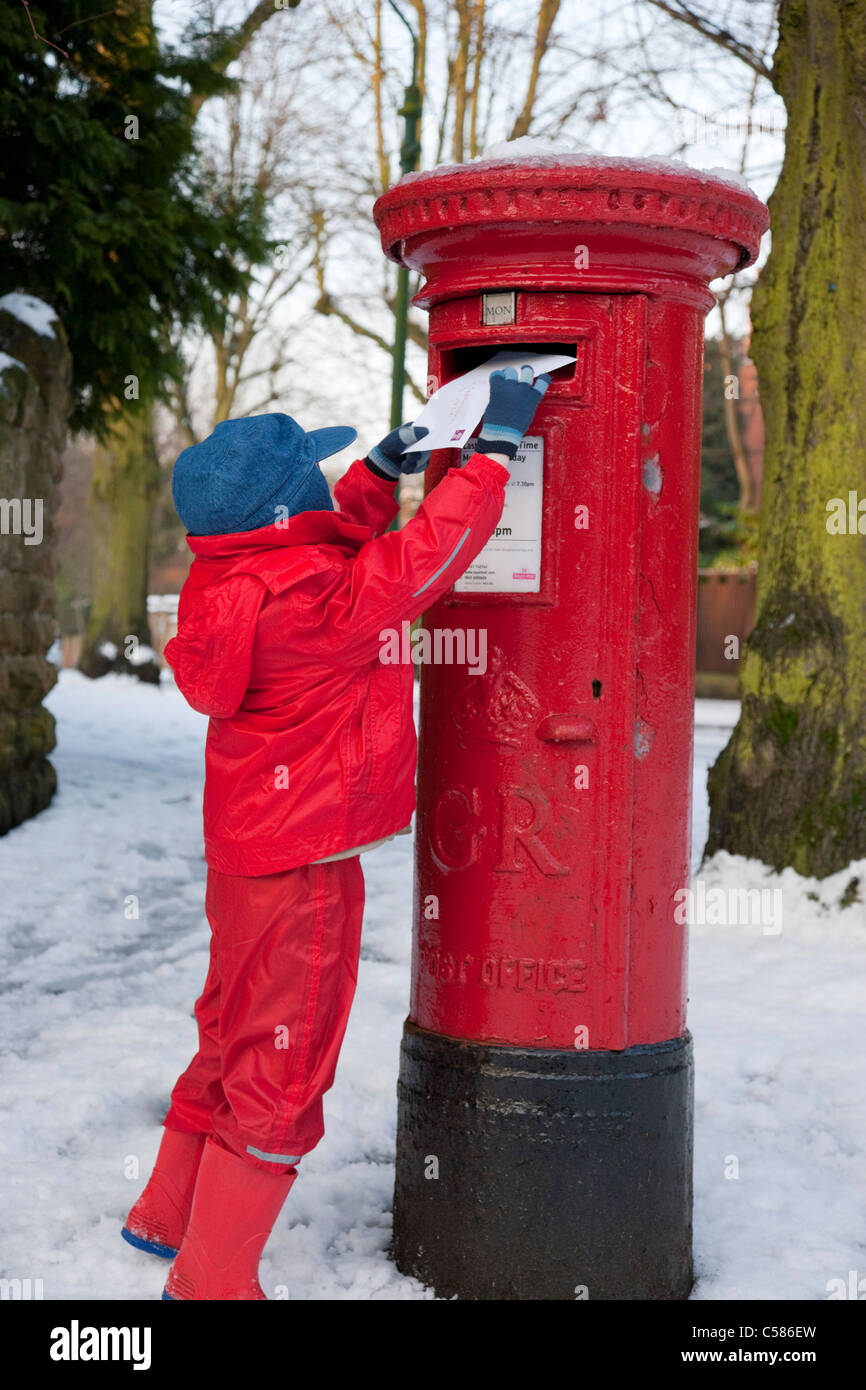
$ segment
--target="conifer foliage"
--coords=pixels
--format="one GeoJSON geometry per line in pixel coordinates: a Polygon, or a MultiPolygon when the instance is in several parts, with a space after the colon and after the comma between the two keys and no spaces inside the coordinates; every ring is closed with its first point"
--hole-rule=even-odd
{"type": "Polygon", "coordinates": [[[52,305],[61,317],[73,353],[75,401],[73,424],[104,436],[117,414],[147,407],[176,366],[173,346],[179,326],[207,320],[215,301],[241,286],[243,275],[234,262],[253,263],[266,246],[263,209],[252,194],[229,199],[205,183],[197,167],[195,116],[204,99],[231,86],[225,71],[237,51],[240,31],[187,31],[174,48],[156,33],[151,0],[130,0],[107,7],[104,0],[61,0],[46,6],[8,0],[0,40],[0,287],[34,293],[52,305]]]}

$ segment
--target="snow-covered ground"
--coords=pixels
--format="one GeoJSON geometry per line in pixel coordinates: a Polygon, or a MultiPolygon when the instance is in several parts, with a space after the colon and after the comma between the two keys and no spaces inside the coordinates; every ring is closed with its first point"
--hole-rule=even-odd
{"type": "MultiPolygon", "coordinates": [[[[58,718],[60,791],[50,809],[0,842],[3,1073],[0,1089],[0,1276],[41,1281],[45,1299],[159,1299],[167,1265],[126,1246],[118,1227],[151,1170],[170,1085],[195,1048],[192,1006],[204,979],[208,947],[200,821],[204,719],[189,710],[171,684],[157,691],[114,676],[95,683],[66,671],[47,702],[58,718]]],[[[696,1299],[826,1299],[830,1281],[866,1276],[866,1100],[861,1057],[866,978],[866,918],[862,901],[841,909],[839,900],[853,876],[866,886],[866,860],[821,884],[721,854],[700,872],[699,916],[718,889],[775,888],[757,925],[696,925],[691,933],[690,1022],[696,1044],[696,1299]]],[[[307,1158],[262,1263],[262,1283],[271,1296],[282,1285],[291,1299],[419,1299],[433,1296],[388,1261],[398,1048],[409,995],[411,842],[404,836],[364,857],[368,904],[358,991],[334,1087],[325,1100],[327,1136],[307,1158]]],[[[726,740],[737,709],[732,703],[700,701],[697,708],[695,775],[695,864],[707,831],[706,768],[726,740]]]]}

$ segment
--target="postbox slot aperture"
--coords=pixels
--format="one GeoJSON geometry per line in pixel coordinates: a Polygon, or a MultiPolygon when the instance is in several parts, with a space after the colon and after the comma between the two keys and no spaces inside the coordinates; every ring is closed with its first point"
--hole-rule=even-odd
{"type": "MultiPolygon", "coordinates": [[[[443,367],[442,379],[447,381],[461,375],[486,362],[500,351],[531,352],[565,355],[578,357],[578,343],[513,341],[507,339],[500,342],[491,342],[443,350],[441,355],[443,367]]],[[[577,363],[571,362],[549,373],[553,382],[560,380],[573,380],[577,363]]]]}

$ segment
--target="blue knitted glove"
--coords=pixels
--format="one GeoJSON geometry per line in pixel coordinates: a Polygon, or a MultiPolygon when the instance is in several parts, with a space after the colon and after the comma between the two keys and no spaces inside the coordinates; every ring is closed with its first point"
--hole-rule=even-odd
{"type": "Polygon", "coordinates": [[[365,459],[366,466],[378,476],[394,481],[402,474],[411,474],[422,472],[427,466],[431,456],[430,452],[417,451],[407,454],[402,452],[406,446],[423,438],[430,431],[424,426],[415,427],[411,422],[407,422],[390,433],[368,453],[365,459]]]}
{"type": "Polygon", "coordinates": [[[490,396],[477,444],[477,453],[501,453],[513,460],[530,425],[539,404],[550,384],[550,376],[546,374],[539,377],[533,386],[533,369],[527,365],[518,369],[512,365],[490,373],[490,396]]]}

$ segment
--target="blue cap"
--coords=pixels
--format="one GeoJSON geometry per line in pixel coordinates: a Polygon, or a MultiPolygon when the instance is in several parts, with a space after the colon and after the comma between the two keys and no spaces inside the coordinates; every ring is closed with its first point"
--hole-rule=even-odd
{"type": "Polygon", "coordinates": [[[280,412],[221,422],[207,439],[183,450],[175,462],[172,478],[172,493],[176,509],[187,531],[193,535],[220,535],[254,530],[293,515],[312,510],[334,510],[327,483],[318,465],[321,460],[345,448],[357,438],[356,430],[341,425],[307,432],[291,417],[280,412]]]}

